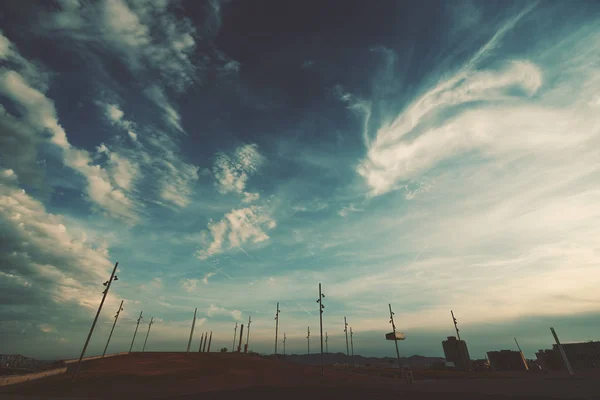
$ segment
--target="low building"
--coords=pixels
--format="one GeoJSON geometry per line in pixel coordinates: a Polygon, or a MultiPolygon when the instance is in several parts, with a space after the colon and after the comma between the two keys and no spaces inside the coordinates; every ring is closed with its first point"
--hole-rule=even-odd
{"type": "Polygon", "coordinates": [[[457,368],[464,369],[471,369],[471,362],[467,346],[465,340],[457,340],[457,337],[451,336],[446,339],[442,343],[446,361],[454,364],[457,368]]]}
{"type": "Polygon", "coordinates": [[[491,351],[487,353],[490,364],[492,370],[497,371],[510,371],[527,370],[524,363],[520,352],[511,350],[501,350],[499,351],[491,351]]]}
{"type": "Polygon", "coordinates": [[[490,369],[490,365],[489,360],[485,359],[480,359],[476,360],[472,360],[472,369],[475,371],[486,371],[490,369]]]}
{"type": "MultiPolygon", "coordinates": [[[[575,371],[587,369],[600,368],[600,341],[588,341],[590,342],[568,343],[563,343],[562,346],[570,364],[575,371]]],[[[558,354],[558,347],[555,343],[552,349],[558,354]]]]}
{"type": "Polygon", "coordinates": [[[547,371],[556,370],[560,370],[564,368],[564,366],[559,353],[557,350],[544,350],[540,349],[536,354],[537,363],[542,370],[547,371]]]}

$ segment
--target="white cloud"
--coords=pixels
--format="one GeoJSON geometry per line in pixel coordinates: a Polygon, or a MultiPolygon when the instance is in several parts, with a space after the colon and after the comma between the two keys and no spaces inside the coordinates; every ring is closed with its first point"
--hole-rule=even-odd
{"type": "Polygon", "coordinates": [[[5,71],[0,73],[0,92],[8,98],[19,108],[23,115],[22,120],[41,133],[48,131],[51,135],[50,142],[62,149],[64,158],[64,164],[82,174],[88,181],[87,193],[90,200],[113,216],[124,219],[128,222],[135,222],[137,219],[132,200],[125,192],[111,183],[109,173],[98,165],[92,165],[92,158],[87,151],[75,148],[69,142],[65,131],[58,121],[54,103],[43,94],[29,85],[20,74],[14,71],[5,71]]]}
{"type": "Polygon", "coordinates": [[[48,324],[39,324],[38,327],[42,333],[51,333],[55,331],[56,329],[56,327],[48,324]]]}
{"type": "MultiPolygon", "coordinates": [[[[0,170],[0,217],[4,222],[0,228],[0,236],[4,238],[0,243],[0,280],[5,281],[3,299],[10,299],[11,305],[15,306],[20,304],[26,306],[33,304],[43,303],[48,306],[65,305],[76,308],[82,306],[91,310],[97,308],[98,297],[89,293],[101,293],[100,284],[106,279],[113,267],[112,263],[108,258],[108,251],[99,243],[92,243],[77,235],[75,230],[71,230],[62,216],[48,213],[42,203],[32,197],[24,190],[20,188],[14,172],[7,170],[0,170]]],[[[111,307],[118,304],[113,291],[107,298],[107,304],[111,307]]]]}
{"type": "Polygon", "coordinates": [[[349,204],[351,205],[344,207],[338,211],[338,215],[342,217],[346,217],[352,212],[361,212],[365,210],[361,209],[355,208],[353,204],[349,204]]]}
{"type": "Polygon", "coordinates": [[[196,279],[186,279],[188,278],[181,280],[181,284],[183,288],[183,289],[190,293],[196,290],[198,280],[196,279]]]}
{"type": "Polygon", "coordinates": [[[256,244],[268,240],[269,237],[264,230],[272,229],[276,226],[276,222],[271,218],[265,206],[252,206],[240,209],[235,209],[225,215],[223,219],[218,222],[210,221],[208,225],[209,234],[213,238],[207,249],[197,251],[196,256],[203,260],[215,255],[231,249],[240,248],[243,244],[248,243],[256,244]]]}
{"type": "Polygon", "coordinates": [[[212,276],[216,275],[216,272],[209,272],[204,276],[203,281],[204,284],[208,284],[209,280],[212,276]]]}
{"type": "Polygon", "coordinates": [[[228,193],[232,192],[242,194],[244,194],[246,201],[251,201],[257,198],[258,194],[248,193],[244,191],[249,177],[257,172],[264,162],[264,157],[258,152],[258,148],[256,144],[248,144],[240,146],[236,149],[231,157],[223,153],[217,153],[213,166],[213,173],[215,180],[215,184],[220,193],[228,193]]]}
{"type": "Polygon", "coordinates": [[[174,107],[169,101],[160,87],[153,85],[144,91],[147,97],[151,99],[158,107],[162,109],[165,114],[165,120],[173,127],[182,133],[184,131],[181,125],[181,119],[180,115],[174,107]]]}
{"type": "Polygon", "coordinates": [[[237,310],[228,310],[222,307],[218,307],[213,304],[211,304],[208,309],[206,314],[210,317],[211,317],[219,315],[227,315],[231,316],[234,320],[238,320],[238,321],[242,320],[242,315],[241,311],[237,310]]]}

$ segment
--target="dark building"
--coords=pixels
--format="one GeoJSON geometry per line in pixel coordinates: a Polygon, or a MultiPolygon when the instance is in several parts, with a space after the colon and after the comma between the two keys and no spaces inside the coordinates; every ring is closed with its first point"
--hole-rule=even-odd
{"type": "Polygon", "coordinates": [[[471,366],[472,364],[472,369],[475,371],[488,371],[490,368],[489,361],[486,359],[479,359],[477,360],[473,360],[471,366]]]}
{"type": "Polygon", "coordinates": [[[519,351],[507,350],[501,350],[499,351],[491,351],[487,353],[490,363],[492,370],[497,371],[507,371],[526,370],[523,360],[519,351]]]}
{"type": "Polygon", "coordinates": [[[540,350],[536,354],[537,361],[542,370],[548,371],[551,370],[559,370],[564,368],[559,352],[556,350],[540,350]]]}
{"type": "Polygon", "coordinates": [[[442,343],[446,361],[451,362],[458,368],[464,369],[465,367],[470,369],[471,365],[471,361],[466,343],[464,340],[457,340],[455,336],[451,336],[446,339],[442,343]]]}
{"type": "MultiPolygon", "coordinates": [[[[561,344],[570,363],[574,371],[595,368],[600,368],[600,341],[592,341],[588,342],[572,343],[561,344]]],[[[554,352],[559,353],[558,346],[554,343],[553,348],[554,352]]]]}

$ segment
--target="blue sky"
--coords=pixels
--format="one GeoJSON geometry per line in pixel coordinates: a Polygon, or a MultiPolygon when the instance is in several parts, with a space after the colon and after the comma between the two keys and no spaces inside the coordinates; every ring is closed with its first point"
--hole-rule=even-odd
{"type": "Polygon", "coordinates": [[[231,346],[234,325],[251,321],[251,348],[261,352],[273,351],[275,303],[280,302],[281,324],[289,352],[304,352],[307,325],[317,349],[319,281],[326,295],[324,320],[331,351],[345,351],[343,316],[354,330],[355,352],[365,355],[394,355],[393,346],[382,338],[390,329],[387,303],[392,303],[398,328],[407,334],[400,354],[442,355],[441,340],[454,333],[449,309],[454,310],[473,357],[482,357],[486,351],[513,347],[516,335],[527,356],[552,344],[551,325],[565,342],[595,339],[600,325],[599,270],[600,174],[600,29],[597,25],[600,7],[590,2],[452,1],[304,2],[240,1],[59,0],[2,4],[0,47],[0,351],[44,358],[66,358],[78,356],[112,266],[119,261],[119,279],[112,287],[88,352],[101,353],[120,300],[126,302],[109,351],[127,350],[141,309],[146,322],[155,317],[148,350],[185,350],[194,307],[199,311],[194,344],[203,332],[213,330],[214,347],[231,346]]]}

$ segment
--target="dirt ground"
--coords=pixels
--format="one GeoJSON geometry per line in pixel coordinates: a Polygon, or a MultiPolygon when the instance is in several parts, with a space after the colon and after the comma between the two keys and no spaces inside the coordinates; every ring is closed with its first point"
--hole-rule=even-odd
{"type": "Polygon", "coordinates": [[[398,397],[404,400],[417,399],[505,400],[512,399],[526,400],[559,399],[600,400],[600,380],[587,378],[569,378],[543,379],[539,378],[417,379],[412,386],[393,378],[379,377],[375,374],[367,374],[326,368],[324,377],[319,367],[294,364],[233,353],[133,353],[129,355],[84,362],[75,382],[70,381],[74,365],[69,367],[67,374],[0,388],[1,400],[34,399],[81,399],[92,398],[116,400],[121,399],[243,399],[253,398],[285,400],[292,399],[361,399],[398,397]]]}

